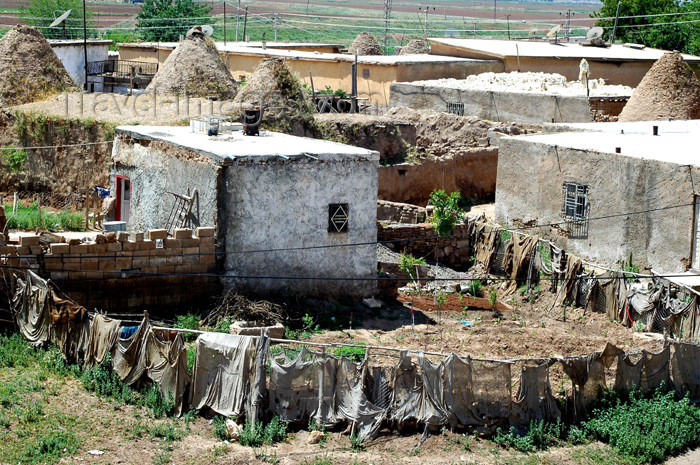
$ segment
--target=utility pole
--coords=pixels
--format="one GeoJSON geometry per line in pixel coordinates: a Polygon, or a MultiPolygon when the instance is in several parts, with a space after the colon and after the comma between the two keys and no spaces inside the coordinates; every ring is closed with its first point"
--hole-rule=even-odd
{"type": "Polygon", "coordinates": [[[509,23],[509,19],[511,15],[512,14],[507,14],[506,17],[507,21],[508,39],[509,40],[511,40],[510,30],[509,23]]]}
{"type": "MultiPolygon", "coordinates": [[[[565,37],[568,43],[569,39],[570,29],[570,19],[572,15],[575,15],[575,11],[573,14],[571,11],[571,9],[567,9],[566,15],[565,32],[565,37]]],[[[560,12],[560,15],[564,14],[560,12]]]]}
{"type": "Polygon", "coordinates": [[[419,6],[419,11],[425,11],[425,34],[427,40],[428,34],[428,14],[431,7],[434,11],[437,8],[434,6],[423,5],[425,6],[419,6]]]}
{"type": "Polygon", "coordinates": [[[497,0],[494,0],[494,22],[497,18],[497,0]]]}
{"type": "Polygon", "coordinates": [[[226,3],[224,0],[223,5],[223,14],[224,28],[223,26],[224,32],[224,44],[226,47],[227,43],[227,38],[226,19],[226,3]]]}
{"type": "Polygon", "coordinates": [[[390,27],[391,14],[392,6],[392,0],[384,0],[384,13],[385,19],[384,38],[384,42],[385,54],[388,46],[388,38],[390,27]]]}
{"type": "Polygon", "coordinates": [[[83,31],[84,35],[83,39],[84,39],[83,43],[84,47],[84,57],[85,71],[84,69],[85,81],[84,88],[87,92],[88,88],[88,64],[87,43],[87,39],[86,16],[86,0],[83,0],[83,31]]]}
{"type": "Polygon", "coordinates": [[[248,6],[246,6],[245,9],[244,23],[243,32],[243,40],[246,41],[247,24],[248,12],[248,6]]]}
{"type": "Polygon", "coordinates": [[[310,14],[309,13],[309,4],[310,0],[307,0],[306,7],[306,15],[310,14]]]}
{"type": "Polygon", "coordinates": [[[239,34],[240,16],[241,4],[241,0],[238,0],[238,5],[236,13],[236,42],[240,41],[239,40],[239,34]]]}
{"type": "Polygon", "coordinates": [[[277,42],[278,38],[278,18],[279,16],[276,12],[273,16],[274,26],[274,41],[277,42]]]}
{"type": "Polygon", "coordinates": [[[621,0],[619,0],[617,6],[614,24],[612,33],[611,38],[611,44],[615,44],[614,43],[616,32],[616,30],[620,13],[621,0]]]}

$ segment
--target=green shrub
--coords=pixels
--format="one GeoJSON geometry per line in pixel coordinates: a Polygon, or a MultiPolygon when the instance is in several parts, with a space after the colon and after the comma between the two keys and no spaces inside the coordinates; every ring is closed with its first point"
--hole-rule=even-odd
{"type": "Polygon", "coordinates": [[[133,405],[137,404],[137,398],[136,391],[121,381],[117,373],[112,369],[111,356],[108,354],[102,364],[93,367],[85,371],[81,377],[81,380],[86,390],[93,392],[102,397],[111,398],[128,405],[133,405]]]}
{"type": "Polygon", "coordinates": [[[554,422],[545,422],[541,420],[536,420],[530,423],[524,434],[518,434],[513,427],[506,433],[499,429],[493,439],[495,443],[504,447],[512,448],[522,452],[533,452],[539,450],[544,450],[551,446],[559,444],[566,436],[567,428],[559,418],[554,422]]]}
{"type": "MultiPolygon", "coordinates": [[[[185,315],[177,315],[174,326],[176,328],[182,329],[199,330],[200,328],[199,322],[199,318],[196,314],[189,313],[185,315]]],[[[182,333],[184,338],[186,342],[190,342],[195,340],[197,338],[197,334],[189,333],[182,333]]],[[[228,332],[228,326],[225,331],[228,332]]]]}
{"type": "Polygon", "coordinates": [[[415,280],[417,278],[416,274],[415,265],[426,265],[426,260],[420,257],[417,258],[408,253],[402,252],[400,256],[400,261],[398,265],[401,271],[408,274],[411,280],[415,280]]]}
{"type": "Polygon", "coordinates": [[[687,396],[677,402],[674,398],[674,391],[664,393],[663,387],[656,391],[651,398],[644,398],[637,392],[632,392],[628,402],[616,401],[613,406],[595,410],[590,420],[585,423],[585,429],[598,438],[610,444],[616,451],[640,464],[646,462],[659,462],[670,456],[700,445],[700,408],[690,403],[687,396]]]}
{"type": "Polygon", "coordinates": [[[56,430],[42,435],[32,440],[27,444],[23,453],[16,462],[23,464],[34,464],[53,463],[59,460],[61,456],[74,454],[78,449],[80,442],[72,433],[68,433],[60,430],[56,430]]]}
{"type": "Polygon", "coordinates": [[[360,436],[356,434],[353,435],[349,437],[350,441],[352,450],[354,451],[358,451],[362,450],[362,440],[360,436]]]}
{"type": "Polygon", "coordinates": [[[151,429],[149,436],[152,440],[156,438],[165,440],[167,442],[172,442],[180,440],[184,435],[182,430],[174,426],[176,425],[163,423],[158,425],[157,425],[151,429]]]}
{"type": "Polygon", "coordinates": [[[278,417],[274,417],[266,426],[261,422],[251,423],[247,421],[243,428],[241,429],[238,442],[243,446],[252,447],[259,447],[263,445],[272,445],[285,440],[287,435],[287,425],[280,421],[278,417]]]}
{"type": "Polygon", "coordinates": [[[477,297],[481,296],[483,291],[483,284],[481,281],[477,280],[470,280],[467,286],[467,293],[472,296],[477,297]]]}
{"type": "MultiPolygon", "coordinates": [[[[355,362],[360,362],[365,359],[366,355],[366,348],[356,347],[341,346],[333,349],[332,353],[336,356],[341,357],[345,357],[355,362]]],[[[362,342],[357,345],[364,345],[362,342]]]]}
{"type": "Polygon", "coordinates": [[[8,165],[12,174],[20,174],[23,170],[24,163],[25,163],[27,158],[27,154],[23,150],[12,147],[0,147],[0,155],[5,161],[8,165]]]}
{"type": "Polygon", "coordinates": [[[448,195],[443,189],[433,191],[430,195],[430,202],[434,207],[431,217],[431,221],[434,225],[434,229],[442,237],[450,235],[456,226],[458,222],[464,215],[464,211],[458,206],[462,195],[458,192],[453,192],[448,195]]]}
{"type": "Polygon", "coordinates": [[[162,395],[157,385],[154,382],[145,392],[143,396],[143,405],[151,410],[155,418],[160,418],[168,415],[173,411],[175,403],[172,393],[169,393],[167,397],[162,395]]]}
{"type": "Polygon", "coordinates": [[[226,417],[218,415],[213,418],[212,422],[214,430],[216,437],[223,441],[230,439],[227,433],[226,424],[226,417]]]}
{"type": "Polygon", "coordinates": [[[38,351],[28,344],[19,333],[15,333],[9,336],[0,335],[0,368],[27,367],[36,363],[38,351]]]}

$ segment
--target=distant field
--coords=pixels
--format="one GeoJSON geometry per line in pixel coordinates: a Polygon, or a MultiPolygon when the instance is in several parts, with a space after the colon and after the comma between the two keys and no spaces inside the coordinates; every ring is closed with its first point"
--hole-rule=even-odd
{"type": "MultiPolygon", "coordinates": [[[[372,33],[384,43],[385,30],[389,33],[386,42],[388,48],[405,43],[413,37],[438,36],[501,38],[511,37],[542,36],[552,25],[565,23],[567,10],[571,12],[573,34],[582,35],[593,23],[589,16],[596,9],[597,4],[535,2],[497,2],[487,1],[442,0],[431,2],[426,21],[425,11],[417,8],[426,2],[394,1],[388,31],[385,24],[383,2],[376,0],[313,0],[307,5],[306,0],[242,2],[242,10],[248,5],[248,16],[245,32],[249,40],[274,40],[276,29],[279,41],[306,41],[337,42],[347,45],[362,30],[372,33]]],[[[142,6],[138,4],[88,1],[96,28],[90,31],[91,36],[106,35],[122,41],[139,40],[138,32],[130,30],[135,24],[135,18],[142,6]],[[109,33],[106,29],[115,29],[109,33]]],[[[27,2],[16,0],[0,0],[0,34],[3,26],[10,26],[18,23],[17,8],[27,2]]],[[[224,3],[218,2],[214,4],[211,19],[205,21],[195,20],[193,24],[209,23],[215,26],[215,39],[224,39],[224,3]]],[[[226,38],[233,41],[236,37],[236,0],[232,0],[226,4],[226,38]]],[[[244,19],[242,14],[239,21],[239,38],[243,40],[244,19]]],[[[68,34],[79,38],[83,32],[75,29],[68,34]]]]}

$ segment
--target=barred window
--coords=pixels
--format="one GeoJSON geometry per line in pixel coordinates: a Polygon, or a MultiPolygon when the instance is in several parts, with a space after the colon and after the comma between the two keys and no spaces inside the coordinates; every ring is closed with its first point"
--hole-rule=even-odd
{"type": "Polygon", "coordinates": [[[572,182],[564,182],[562,189],[562,215],[565,219],[575,221],[580,220],[584,220],[587,218],[588,206],[587,196],[588,192],[588,186],[572,182]]]}
{"type": "Polygon", "coordinates": [[[447,113],[455,114],[459,116],[464,116],[465,109],[464,104],[465,103],[455,103],[449,102],[445,105],[447,105],[447,113]]]}
{"type": "Polygon", "coordinates": [[[349,212],[348,204],[329,204],[329,212],[328,231],[332,233],[343,233],[348,231],[349,212]]]}

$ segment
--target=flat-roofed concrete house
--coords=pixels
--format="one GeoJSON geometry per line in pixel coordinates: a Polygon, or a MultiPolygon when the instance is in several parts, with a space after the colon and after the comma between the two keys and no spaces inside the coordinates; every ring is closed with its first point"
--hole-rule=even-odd
{"type": "Polygon", "coordinates": [[[342,144],[264,131],[258,136],[246,136],[238,130],[214,136],[194,132],[188,127],[125,126],[117,128],[113,154],[112,186],[116,194],[117,220],[127,221],[127,230],[140,231],[168,227],[176,195],[198,192],[187,221],[188,226],[216,226],[221,271],[233,279],[225,279],[223,284],[254,292],[363,297],[373,295],[376,287],[376,247],[372,245],[352,246],[357,243],[373,243],[377,236],[376,226],[379,153],[342,144]]]}
{"type": "Polygon", "coordinates": [[[502,225],[532,227],[529,232],[550,238],[571,253],[603,263],[611,264],[630,257],[641,268],[648,266],[661,273],[683,272],[689,269],[700,270],[700,160],[697,155],[697,139],[700,132],[700,120],[621,123],[592,123],[544,126],[545,134],[507,137],[500,140],[496,194],[496,220],[502,225]]]}

